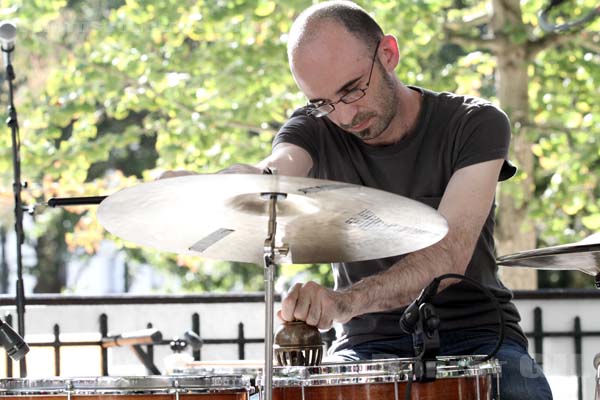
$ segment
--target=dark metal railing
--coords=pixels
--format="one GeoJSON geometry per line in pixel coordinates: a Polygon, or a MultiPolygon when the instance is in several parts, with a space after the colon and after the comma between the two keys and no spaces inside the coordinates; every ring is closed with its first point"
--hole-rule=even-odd
{"type": "MultiPolygon", "coordinates": [[[[100,340],[85,341],[62,341],[60,338],[60,327],[57,323],[53,327],[53,340],[48,342],[28,342],[30,347],[52,347],[54,351],[54,376],[61,376],[61,354],[60,350],[62,347],[77,346],[99,346],[101,350],[101,373],[105,376],[109,376],[108,355],[108,347],[102,346],[103,340],[108,337],[108,316],[102,313],[99,318],[100,332],[101,337],[100,340]]],[[[201,338],[203,345],[211,345],[236,344],[238,348],[238,357],[241,361],[245,359],[245,345],[253,343],[263,343],[265,338],[246,338],[244,330],[244,324],[240,322],[238,325],[238,336],[235,338],[201,338]]],[[[146,346],[146,354],[150,362],[154,363],[153,350],[154,346],[170,345],[172,339],[164,339],[146,346]]],[[[200,337],[200,321],[199,314],[195,313],[192,316],[192,331],[200,337]]],[[[6,359],[7,377],[12,377],[12,361],[7,354],[6,359]]],[[[193,351],[193,356],[195,360],[201,360],[201,349],[193,351]]],[[[12,323],[12,316],[8,315],[6,319],[8,324],[12,323]]],[[[147,327],[152,329],[152,324],[148,322],[147,327]]]]}
{"type": "MultiPolygon", "coordinates": [[[[247,295],[203,296],[111,296],[105,297],[43,296],[29,297],[28,304],[60,305],[105,304],[123,305],[128,304],[171,304],[194,303],[235,303],[264,302],[263,294],[245,294],[247,295]]],[[[578,315],[574,319],[573,329],[569,331],[545,331],[543,327],[542,308],[536,307],[533,312],[533,332],[524,332],[533,342],[533,354],[539,365],[543,367],[544,343],[544,338],[572,338],[574,343],[575,371],[577,378],[577,386],[578,400],[583,400],[583,387],[582,342],[584,337],[600,337],[600,331],[583,331],[581,327],[581,319],[578,315]]],[[[60,369],[61,348],[67,346],[100,346],[101,352],[101,370],[103,375],[109,375],[108,354],[108,349],[102,346],[102,339],[108,338],[108,318],[106,314],[100,314],[99,321],[100,340],[94,341],[60,341],[60,326],[56,323],[53,328],[53,342],[29,342],[30,347],[54,347],[54,372],[56,376],[60,376],[60,369]]],[[[238,323],[238,333],[236,338],[204,338],[200,337],[200,318],[198,313],[193,313],[191,317],[191,330],[198,335],[202,341],[203,345],[214,345],[233,344],[237,345],[239,360],[245,360],[246,344],[264,343],[264,338],[247,338],[244,331],[244,323],[238,323]]],[[[600,290],[553,290],[551,291],[539,291],[515,292],[515,299],[530,300],[569,299],[596,298],[600,299],[600,290]]],[[[169,345],[172,340],[164,339],[152,345],[145,346],[148,359],[153,362],[153,352],[154,346],[169,345]]],[[[335,332],[331,330],[323,334],[323,339],[327,345],[331,345],[335,332]]],[[[12,377],[12,360],[6,355],[6,369],[8,377],[12,377]]],[[[194,360],[201,360],[201,349],[197,349],[192,352],[194,360]]],[[[6,298],[0,297],[0,306],[9,304],[14,306],[14,300],[10,304],[6,298]]],[[[5,319],[8,324],[12,324],[12,315],[7,315],[5,319]]],[[[150,322],[146,327],[151,328],[150,322]]]]}
{"type": "Polygon", "coordinates": [[[527,336],[533,339],[534,347],[534,357],[537,363],[543,367],[543,338],[572,338],[574,343],[575,372],[577,379],[577,395],[578,400],[583,400],[583,371],[582,348],[582,342],[584,337],[600,337],[600,331],[583,331],[581,327],[581,320],[579,316],[575,317],[573,322],[573,330],[560,332],[552,331],[544,331],[542,321],[542,310],[539,306],[534,309],[534,327],[533,332],[526,332],[527,336]]]}

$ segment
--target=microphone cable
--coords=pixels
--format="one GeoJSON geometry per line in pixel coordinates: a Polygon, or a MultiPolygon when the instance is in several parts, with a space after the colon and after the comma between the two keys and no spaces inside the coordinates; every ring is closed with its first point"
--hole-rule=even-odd
{"type": "Polygon", "coordinates": [[[480,290],[486,295],[494,306],[498,314],[498,322],[499,328],[498,333],[499,335],[495,346],[489,354],[478,362],[482,363],[489,360],[494,357],[497,353],[504,340],[505,334],[505,319],[500,305],[497,299],[490,290],[478,282],[464,275],[452,273],[444,274],[438,277],[439,281],[452,278],[462,280],[480,290]]]}
{"type": "MultiPolygon", "coordinates": [[[[429,286],[437,288],[440,282],[446,279],[458,279],[470,284],[484,293],[489,299],[494,306],[498,314],[498,323],[499,327],[498,332],[498,338],[494,347],[491,352],[482,359],[477,361],[477,364],[483,363],[490,360],[496,355],[504,340],[505,334],[505,318],[499,303],[497,299],[490,290],[476,281],[464,275],[453,273],[447,273],[434,278],[432,281],[424,290],[429,286]]],[[[413,380],[412,373],[409,373],[405,394],[405,400],[411,400],[411,388],[413,380]]],[[[430,296],[432,300],[437,292],[430,296]]]]}

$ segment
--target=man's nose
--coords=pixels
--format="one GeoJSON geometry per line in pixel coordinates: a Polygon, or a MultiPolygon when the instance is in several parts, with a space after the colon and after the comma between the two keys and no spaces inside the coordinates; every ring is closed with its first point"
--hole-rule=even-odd
{"type": "Polygon", "coordinates": [[[357,113],[357,107],[352,104],[347,104],[341,103],[336,106],[335,115],[337,123],[343,127],[348,128],[352,126],[352,122],[355,117],[357,113]]]}

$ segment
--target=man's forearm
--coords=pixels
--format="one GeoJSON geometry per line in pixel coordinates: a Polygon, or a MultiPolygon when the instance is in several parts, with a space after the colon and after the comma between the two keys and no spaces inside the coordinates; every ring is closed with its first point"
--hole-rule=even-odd
{"type": "MultiPolygon", "coordinates": [[[[455,230],[439,242],[422,250],[409,254],[387,270],[378,274],[363,279],[352,286],[346,293],[350,300],[353,316],[403,307],[409,304],[432,279],[446,273],[464,273],[474,249],[473,239],[465,232],[460,233],[455,230]]],[[[440,290],[452,283],[446,280],[440,286],[440,290]]]]}

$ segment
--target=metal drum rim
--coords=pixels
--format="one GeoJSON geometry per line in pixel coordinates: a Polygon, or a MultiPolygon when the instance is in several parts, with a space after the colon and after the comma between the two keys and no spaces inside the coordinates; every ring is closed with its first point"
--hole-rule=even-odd
{"type": "Polygon", "coordinates": [[[51,394],[65,393],[84,394],[120,394],[185,393],[207,393],[228,390],[248,390],[251,386],[249,377],[236,375],[196,376],[146,376],[72,377],[32,378],[10,378],[0,379],[0,395],[51,394]]]}
{"type": "MultiPolygon", "coordinates": [[[[408,377],[412,372],[412,364],[415,358],[396,358],[392,359],[347,362],[307,367],[275,367],[273,382],[273,387],[346,385],[372,383],[388,383],[408,381],[408,377]]],[[[452,356],[438,357],[437,379],[454,378],[467,378],[501,374],[500,362],[494,359],[483,362],[479,361],[486,356],[475,355],[462,357],[452,356]]],[[[262,376],[257,379],[259,387],[262,383],[262,376]]]]}

